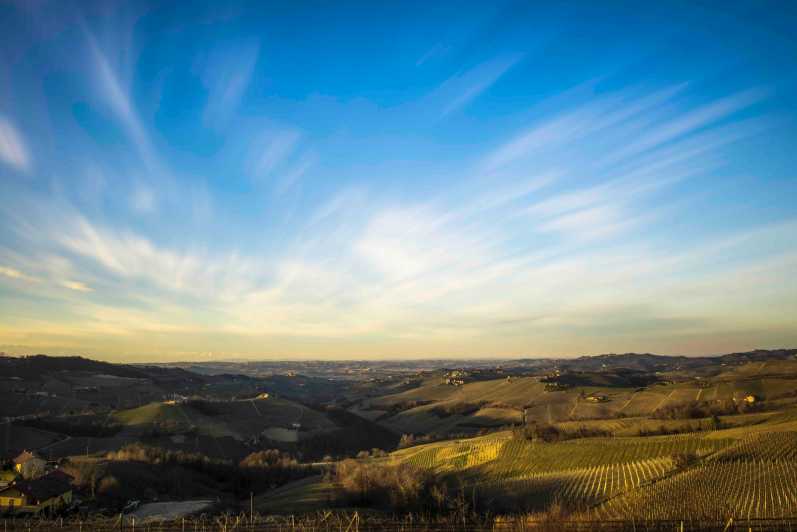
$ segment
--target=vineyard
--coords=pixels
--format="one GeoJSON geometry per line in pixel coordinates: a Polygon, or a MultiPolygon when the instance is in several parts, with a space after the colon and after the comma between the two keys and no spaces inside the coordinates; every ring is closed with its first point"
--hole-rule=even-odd
{"type": "Polygon", "coordinates": [[[394,453],[395,460],[438,472],[472,470],[476,474],[495,480],[522,479],[537,474],[588,469],[601,466],[615,466],[669,457],[681,453],[693,453],[699,456],[705,456],[734,445],[738,440],[729,438],[709,438],[702,435],[690,434],[671,436],[624,438],[592,438],[575,440],[552,444],[516,439],[505,433],[504,434],[424,446],[394,453]]]}
{"type": "Polygon", "coordinates": [[[797,517],[797,434],[792,423],[767,424],[752,427],[665,436],[585,438],[555,443],[531,441],[504,433],[463,440],[435,443],[395,452],[390,460],[397,463],[406,463],[441,474],[456,474],[490,501],[498,501],[497,508],[513,508],[519,511],[541,511],[555,504],[586,519],[627,520],[674,520],[686,515],[702,520],[743,519],[777,519],[797,517]]]}
{"type": "Polygon", "coordinates": [[[611,465],[604,465],[546,473],[536,473],[523,477],[504,480],[487,481],[479,484],[479,489],[493,498],[511,497],[512,507],[528,511],[542,511],[556,501],[571,510],[587,508],[615,495],[637,488],[664,475],[672,469],[673,465],[671,458],[657,458],[611,465]]]}
{"type": "Polygon", "coordinates": [[[712,461],[627,494],[616,497],[596,509],[597,515],[607,519],[640,519],[653,520],[670,519],[685,515],[695,519],[722,519],[731,516],[742,519],[789,518],[797,516],[797,464],[793,460],[755,460],[712,461]]]}

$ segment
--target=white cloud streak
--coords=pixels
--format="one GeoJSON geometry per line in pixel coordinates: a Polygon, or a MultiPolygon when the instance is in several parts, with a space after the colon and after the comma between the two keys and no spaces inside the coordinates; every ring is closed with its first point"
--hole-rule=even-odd
{"type": "Polygon", "coordinates": [[[30,282],[37,282],[37,279],[20,271],[20,270],[13,268],[4,266],[0,266],[0,275],[13,280],[18,280],[30,282]]]}
{"type": "Polygon", "coordinates": [[[249,85],[258,60],[260,47],[258,43],[254,42],[236,46],[233,50],[222,48],[213,51],[201,69],[201,78],[208,92],[208,98],[204,113],[205,124],[212,127],[221,127],[227,125],[232,115],[237,109],[244,94],[249,85]]]}
{"type": "Polygon", "coordinates": [[[522,59],[522,55],[513,55],[508,57],[501,57],[481,64],[463,73],[451,77],[438,88],[436,92],[440,98],[448,100],[443,107],[441,113],[443,117],[463,108],[495,84],[502,76],[522,59]]]}
{"type": "Polygon", "coordinates": [[[264,134],[262,140],[257,147],[257,152],[254,158],[254,163],[252,169],[255,179],[261,181],[273,176],[274,172],[282,166],[293,153],[301,137],[300,131],[292,129],[283,129],[270,131],[264,134]]]}
{"type": "Polygon", "coordinates": [[[31,161],[29,155],[28,150],[22,137],[13,125],[5,117],[0,116],[0,159],[17,170],[23,172],[29,172],[31,165],[31,161]]]}
{"type": "Polygon", "coordinates": [[[84,283],[77,281],[67,280],[60,283],[63,287],[74,291],[81,292],[91,292],[94,290],[88,286],[84,283]]]}

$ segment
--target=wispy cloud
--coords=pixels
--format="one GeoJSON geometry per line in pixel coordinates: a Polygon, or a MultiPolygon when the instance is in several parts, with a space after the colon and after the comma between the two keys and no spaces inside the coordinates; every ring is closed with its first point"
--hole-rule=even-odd
{"type": "Polygon", "coordinates": [[[276,188],[277,193],[280,194],[284,193],[296,185],[310,168],[316,163],[316,157],[310,153],[304,153],[295,164],[288,168],[282,173],[278,184],[276,188]]]}
{"type": "Polygon", "coordinates": [[[17,269],[4,266],[0,266],[0,276],[6,277],[10,279],[31,282],[37,282],[38,280],[31,276],[24,273],[17,269]]]}
{"type": "Polygon", "coordinates": [[[153,161],[153,151],[144,127],[140,121],[128,94],[120,82],[116,74],[93,34],[86,29],[85,33],[94,70],[97,86],[101,95],[122,121],[144,160],[149,162],[153,161]]]}
{"type": "Polygon", "coordinates": [[[256,181],[262,181],[273,176],[274,172],[286,163],[296,148],[301,137],[301,133],[297,129],[288,128],[286,129],[272,129],[263,134],[260,142],[255,144],[255,152],[253,157],[252,172],[256,181]]]}
{"type": "Polygon", "coordinates": [[[200,75],[203,83],[208,91],[207,102],[204,112],[204,123],[211,127],[218,127],[226,125],[232,115],[237,109],[248,86],[258,60],[260,47],[258,42],[249,42],[223,46],[213,50],[200,68],[200,75]]]}
{"type": "Polygon", "coordinates": [[[685,113],[671,120],[655,126],[648,132],[633,142],[617,151],[608,158],[610,163],[638,153],[655,148],[668,142],[696,131],[761,101],[766,98],[769,92],[760,88],[745,91],[725,97],[685,113]]]}
{"type": "Polygon", "coordinates": [[[93,290],[92,288],[83,283],[78,281],[67,280],[60,282],[61,286],[74,291],[83,292],[92,292],[93,290]]]}
{"type": "Polygon", "coordinates": [[[0,159],[17,170],[19,171],[26,172],[30,169],[31,163],[26,145],[22,137],[13,125],[5,117],[0,116],[0,159]]]}
{"type": "Polygon", "coordinates": [[[163,165],[151,141],[146,128],[140,117],[129,92],[128,83],[123,83],[114,67],[105,52],[105,48],[97,40],[94,34],[84,24],[83,29],[88,47],[91,71],[99,95],[115,113],[125,128],[129,136],[148,172],[155,175],[164,175],[163,165]]]}
{"type": "Polygon", "coordinates": [[[160,288],[176,292],[211,294],[215,293],[219,297],[233,297],[244,291],[252,289],[254,281],[253,277],[259,270],[253,267],[253,263],[235,253],[212,257],[205,253],[182,251],[160,247],[144,236],[128,231],[119,232],[94,224],[79,216],[65,227],[57,242],[71,252],[93,261],[111,273],[124,279],[140,279],[148,281],[160,288]]]}
{"type": "Polygon", "coordinates": [[[686,88],[686,84],[679,84],[648,94],[640,94],[630,89],[613,94],[590,98],[587,103],[582,102],[583,96],[573,101],[557,101],[557,111],[551,116],[547,113],[536,119],[533,125],[491,151],[483,160],[482,167],[485,171],[494,171],[513,164],[527,162],[529,158],[551,153],[566,147],[572,147],[573,143],[581,141],[584,137],[606,131],[611,132],[611,139],[634,133],[643,125],[649,123],[658,110],[669,102],[686,88]]]}
{"type": "Polygon", "coordinates": [[[426,63],[433,60],[444,56],[451,50],[450,46],[443,43],[437,43],[432,47],[425,53],[416,61],[416,66],[421,66],[426,63]]]}
{"type": "Polygon", "coordinates": [[[455,75],[448,79],[435,90],[432,99],[442,101],[441,116],[446,116],[466,106],[496,83],[503,75],[520,61],[523,56],[519,54],[501,57],[483,63],[469,70],[455,75]]]}

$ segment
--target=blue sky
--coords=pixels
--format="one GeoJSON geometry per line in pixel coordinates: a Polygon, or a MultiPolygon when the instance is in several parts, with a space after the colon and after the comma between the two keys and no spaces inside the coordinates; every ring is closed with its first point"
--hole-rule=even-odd
{"type": "Polygon", "coordinates": [[[112,360],[205,360],[215,358],[349,358],[538,356],[635,351],[694,354],[797,345],[797,175],[797,45],[794,34],[797,12],[792,2],[679,2],[548,5],[541,3],[354,3],[302,2],[202,3],[25,1],[0,3],[0,350],[11,353],[74,353],[112,360]]]}

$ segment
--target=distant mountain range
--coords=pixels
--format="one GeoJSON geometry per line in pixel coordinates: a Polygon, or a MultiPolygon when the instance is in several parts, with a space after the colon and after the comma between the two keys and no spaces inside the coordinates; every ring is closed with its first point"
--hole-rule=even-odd
{"type": "MultiPolygon", "coordinates": [[[[0,354],[0,372],[3,376],[28,379],[55,372],[76,371],[130,378],[144,378],[157,382],[180,381],[195,385],[214,380],[214,377],[232,377],[237,374],[236,365],[248,366],[247,370],[241,369],[241,374],[248,375],[250,369],[262,366],[287,370],[308,370],[318,364],[328,369],[337,366],[389,367],[394,368],[402,365],[401,361],[254,361],[240,362],[226,361],[155,364],[127,364],[103,362],[77,356],[52,356],[41,354],[26,356],[7,356],[0,354]],[[220,366],[225,372],[203,371],[207,366],[220,366]]],[[[659,371],[698,368],[719,363],[736,364],[774,360],[784,360],[797,358],[797,348],[784,348],[768,350],[764,349],[720,355],[693,357],[644,353],[633,353],[588,355],[572,358],[483,359],[407,360],[406,365],[425,369],[459,367],[480,367],[491,366],[541,368],[553,367],[575,371],[599,371],[603,369],[628,369],[642,371],[659,371]]]]}

